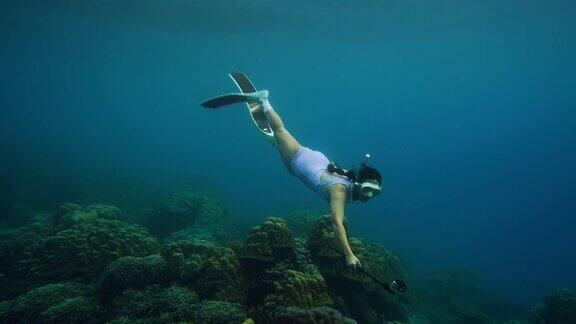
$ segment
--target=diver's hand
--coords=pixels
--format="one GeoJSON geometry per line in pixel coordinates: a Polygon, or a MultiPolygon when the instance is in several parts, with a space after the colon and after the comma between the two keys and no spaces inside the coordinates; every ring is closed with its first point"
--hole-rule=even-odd
{"type": "Polygon", "coordinates": [[[346,264],[350,267],[354,268],[355,269],[361,267],[361,263],[359,259],[353,254],[351,254],[346,256],[346,264]]]}

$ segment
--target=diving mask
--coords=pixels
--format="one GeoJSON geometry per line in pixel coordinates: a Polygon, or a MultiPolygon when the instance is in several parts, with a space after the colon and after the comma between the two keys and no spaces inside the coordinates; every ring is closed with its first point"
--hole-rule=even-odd
{"type": "Polygon", "coordinates": [[[368,197],[376,196],[376,195],[380,194],[381,190],[382,189],[380,185],[370,182],[364,182],[360,184],[360,192],[364,195],[368,197]]]}

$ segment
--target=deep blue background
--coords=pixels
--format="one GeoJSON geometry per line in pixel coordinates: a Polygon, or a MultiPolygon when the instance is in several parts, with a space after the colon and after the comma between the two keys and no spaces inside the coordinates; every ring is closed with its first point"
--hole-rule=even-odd
{"type": "MultiPolygon", "coordinates": [[[[236,90],[225,74],[230,71],[248,72],[257,87],[270,89],[272,102],[293,134],[304,144],[347,166],[357,164],[365,152],[373,154],[372,164],[383,170],[385,194],[368,204],[349,207],[348,214],[352,235],[381,240],[407,261],[414,276],[423,277],[436,268],[453,265],[471,268],[486,288],[528,306],[556,287],[576,288],[575,208],[576,188],[576,117],[575,106],[576,6],[571,0],[451,1],[414,0],[402,1],[322,1],[317,6],[304,1],[233,0],[165,1],[58,1],[3,1],[0,10],[0,163],[3,188],[46,191],[57,206],[67,196],[58,193],[86,173],[109,178],[111,172],[157,183],[213,188],[223,198],[234,216],[255,224],[268,214],[303,208],[326,211],[328,206],[286,172],[274,150],[256,134],[243,105],[217,111],[201,110],[197,102],[220,93],[236,90]]],[[[30,193],[28,203],[40,205],[30,193]]]]}

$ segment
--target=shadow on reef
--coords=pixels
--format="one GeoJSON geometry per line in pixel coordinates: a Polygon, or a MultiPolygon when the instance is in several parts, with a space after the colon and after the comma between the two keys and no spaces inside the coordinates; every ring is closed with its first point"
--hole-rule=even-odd
{"type": "MultiPolygon", "coordinates": [[[[412,287],[404,294],[391,294],[367,275],[347,267],[338,253],[332,249],[336,242],[331,218],[306,211],[293,212],[285,219],[271,216],[250,230],[243,240],[221,204],[210,193],[185,191],[173,194],[159,207],[147,215],[142,226],[126,223],[130,218],[115,206],[63,204],[51,214],[35,215],[33,224],[0,232],[0,323],[232,323],[518,323],[524,323],[522,311],[479,292],[473,274],[455,270],[439,272],[424,287],[412,287]]],[[[399,259],[379,244],[350,237],[350,244],[366,271],[382,282],[400,279],[408,282],[408,275],[399,259]]],[[[571,292],[563,290],[547,298],[534,309],[533,319],[538,323],[568,323],[574,319],[575,297],[571,292]]]]}

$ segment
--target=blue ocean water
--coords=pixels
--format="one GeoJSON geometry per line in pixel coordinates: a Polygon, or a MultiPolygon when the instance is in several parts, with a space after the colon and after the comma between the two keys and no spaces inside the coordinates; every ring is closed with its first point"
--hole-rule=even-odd
{"type": "Polygon", "coordinates": [[[1,205],[7,218],[18,203],[45,208],[76,199],[85,189],[120,205],[146,205],[146,199],[165,188],[183,186],[213,189],[226,203],[232,215],[251,225],[270,214],[305,208],[326,212],[329,206],[287,173],[275,151],[256,132],[243,105],[213,111],[203,110],[197,104],[206,98],[236,90],[226,73],[239,70],[249,75],[258,88],[271,90],[271,101],[298,140],[346,166],[358,165],[364,153],[372,154],[371,164],[383,171],[384,194],[369,203],[350,206],[347,213],[352,234],[378,240],[405,259],[413,276],[421,279],[438,267],[457,266],[474,271],[485,289],[526,306],[535,304],[541,296],[559,287],[576,288],[575,216],[576,180],[576,98],[574,94],[576,68],[575,3],[563,0],[461,1],[349,1],[335,0],[318,2],[250,0],[184,1],[4,1],[0,6],[0,93],[1,205]]]}

